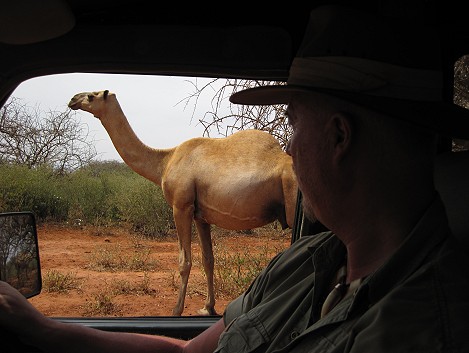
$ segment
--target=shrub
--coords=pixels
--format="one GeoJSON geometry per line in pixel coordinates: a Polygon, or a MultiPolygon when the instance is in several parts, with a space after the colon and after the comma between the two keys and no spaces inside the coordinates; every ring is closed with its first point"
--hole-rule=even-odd
{"type": "Polygon", "coordinates": [[[79,288],[79,284],[76,275],[70,272],[62,273],[56,270],[50,270],[43,276],[43,287],[46,292],[66,293],[70,290],[79,288]]]}
{"type": "Polygon", "coordinates": [[[0,187],[0,212],[23,211],[31,211],[35,213],[36,218],[40,221],[54,220],[59,221],[67,220],[69,205],[66,195],[61,191],[61,185],[62,181],[60,176],[55,176],[52,169],[45,166],[42,166],[34,169],[30,169],[23,165],[9,164],[0,165],[0,180],[2,180],[0,187]]]}
{"type": "Polygon", "coordinates": [[[140,282],[135,283],[131,283],[126,280],[118,279],[114,280],[111,284],[112,288],[112,292],[116,295],[124,294],[127,295],[153,295],[157,292],[150,287],[150,279],[148,273],[144,271],[143,278],[140,282]]]}
{"type": "Polygon", "coordinates": [[[94,162],[69,174],[61,175],[54,173],[52,168],[44,166],[33,169],[17,164],[0,164],[0,212],[21,211],[29,210],[35,213],[38,222],[54,221],[96,225],[101,226],[128,224],[132,230],[144,235],[152,237],[157,237],[166,235],[170,229],[174,227],[172,212],[164,198],[160,187],[132,171],[127,165],[117,162],[94,162]]]}
{"type": "Polygon", "coordinates": [[[88,300],[84,308],[83,315],[86,316],[107,316],[111,315],[120,316],[122,315],[121,309],[118,304],[113,301],[115,297],[112,293],[106,292],[96,293],[90,300],[88,300]]]}
{"type": "Polygon", "coordinates": [[[121,211],[122,216],[125,221],[130,224],[133,230],[137,232],[153,238],[167,235],[168,231],[174,227],[172,211],[163,196],[161,188],[148,180],[136,174],[131,186],[127,188],[122,188],[120,193],[115,195],[116,198],[115,203],[121,211]]]}
{"type": "Polygon", "coordinates": [[[91,178],[87,175],[79,171],[67,177],[68,181],[67,185],[63,185],[67,192],[71,206],[68,218],[69,220],[80,219],[87,223],[94,223],[105,216],[106,212],[106,193],[100,180],[96,178],[91,178]]]}

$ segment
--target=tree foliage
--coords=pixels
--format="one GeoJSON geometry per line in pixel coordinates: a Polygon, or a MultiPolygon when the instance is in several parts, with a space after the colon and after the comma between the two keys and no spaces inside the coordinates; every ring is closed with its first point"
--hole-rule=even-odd
{"type": "Polygon", "coordinates": [[[85,125],[75,118],[76,113],[69,110],[59,112],[50,110],[46,112],[42,111],[37,107],[30,107],[19,99],[12,97],[0,110],[0,163],[17,163],[33,168],[44,165],[51,166],[56,172],[61,173],[74,170],[89,163],[97,155],[93,142],[89,140],[89,133],[85,125]]]}

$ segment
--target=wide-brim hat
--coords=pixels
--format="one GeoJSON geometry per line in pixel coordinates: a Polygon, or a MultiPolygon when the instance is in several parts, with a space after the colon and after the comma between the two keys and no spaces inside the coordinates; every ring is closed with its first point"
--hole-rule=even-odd
{"type": "Polygon", "coordinates": [[[292,63],[287,84],[255,87],[234,93],[230,98],[231,103],[255,105],[288,104],[293,96],[305,92],[318,92],[338,97],[434,131],[449,137],[469,139],[469,111],[445,99],[443,88],[443,69],[440,33],[433,27],[388,17],[384,17],[349,7],[332,5],[319,7],[312,11],[302,44],[292,63]]]}

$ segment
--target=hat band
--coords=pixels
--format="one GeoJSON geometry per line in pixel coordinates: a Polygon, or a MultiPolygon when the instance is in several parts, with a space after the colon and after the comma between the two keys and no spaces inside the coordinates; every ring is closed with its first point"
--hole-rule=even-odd
{"type": "Polygon", "coordinates": [[[310,57],[306,58],[298,57],[293,60],[289,75],[288,84],[313,88],[325,88],[385,97],[421,101],[442,101],[442,73],[438,71],[414,69],[361,58],[349,57],[310,57]]]}

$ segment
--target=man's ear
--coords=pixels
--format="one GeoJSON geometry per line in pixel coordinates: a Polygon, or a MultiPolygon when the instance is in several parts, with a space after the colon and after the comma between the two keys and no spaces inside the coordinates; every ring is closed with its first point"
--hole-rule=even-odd
{"type": "Polygon", "coordinates": [[[350,149],[352,139],[354,131],[353,119],[350,115],[342,112],[337,112],[331,117],[330,122],[330,126],[333,138],[334,150],[334,154],[340,161],[350,149]]]}

